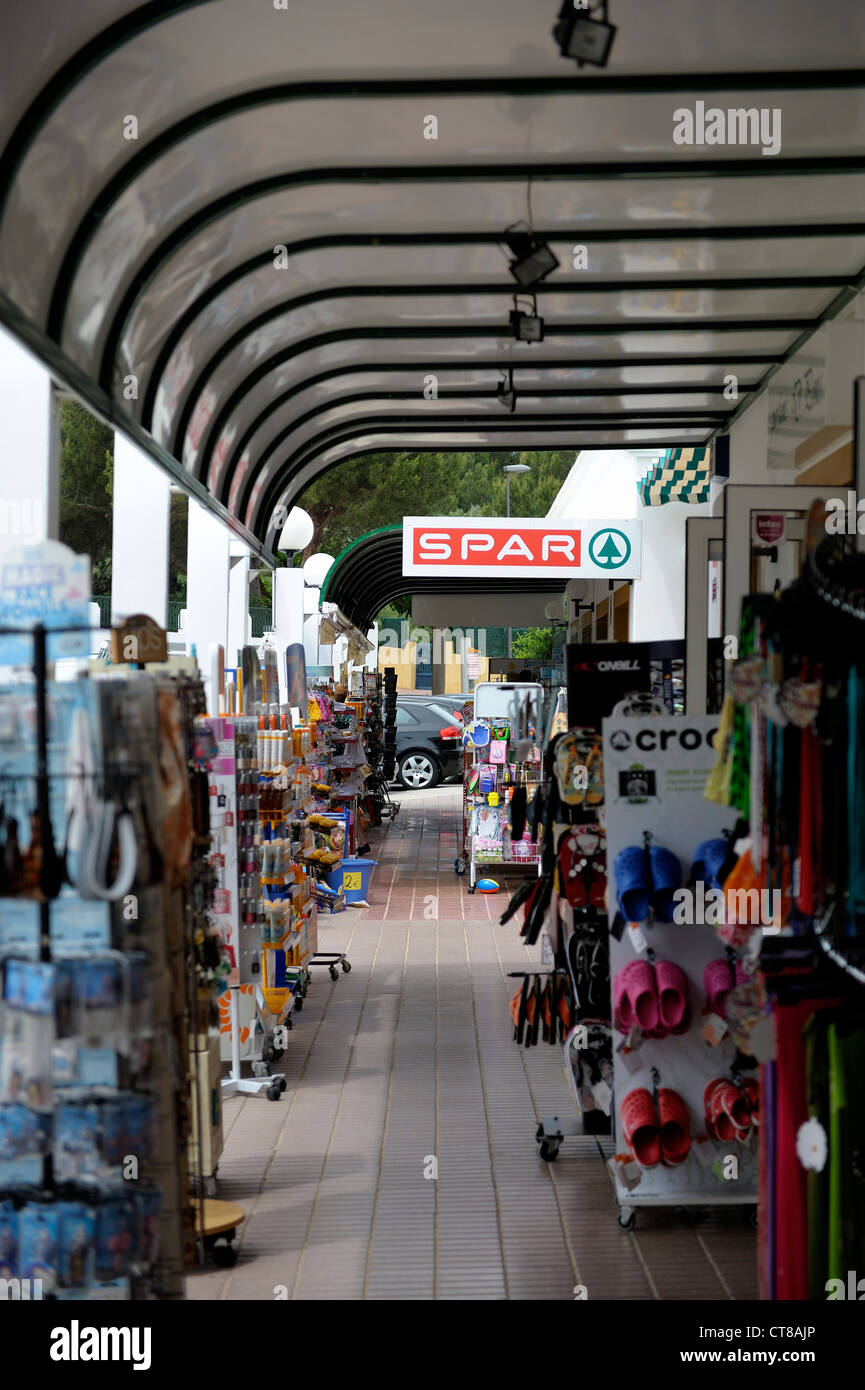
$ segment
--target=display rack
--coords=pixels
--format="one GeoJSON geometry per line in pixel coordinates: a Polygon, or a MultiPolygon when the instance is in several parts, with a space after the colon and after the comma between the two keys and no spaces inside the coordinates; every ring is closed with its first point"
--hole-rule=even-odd
{"type": "MultiPolygon", "coordinates": [[[[476,892],[478,868],[501,867],[511,869],[525,868],[541,874],[540,846],[525,832],[517,841],[513,840],[508,819],[508,808],[516,787],[521,785],[530,801],[540,780],[540,751],[533,739],[521,739],[517,723],[520,717],[514,709],[509,719],[503,715],[480,716],[475,703],[476,723],[486,733],[487,741],[479,744],[473,739],[471,724],[464,738],[466,750],[463,773],[462,848],[454,867],[458,876],[469,874],[468,893],[476,892]]],[[[502,709],[514,704],[519,707],[526,699],[525,692],[540,692],[539,686],[504,686],[512,697],[502,709]]]]}
{"type": "MultiPolygon", "coordinates": [[[[2,772],[4,799],[32,800],[31,838],[20,877],[6,875],[0,931],[5,992],[0,1099],[5,1114],[0,1159],[2,1276],[29,1281],[37,1272],[42,1296],[66,1300],[181,1297],[189,1200],[186,1172],[187,1089],[178,1083],[187,1040],[186,971],[171,958],[186,949],[184,919],[167,884],[161,837],[164,806],[157,770],[160,730],[155,682],[67,682],[60,688],[49,681],[48,640],[91,631],[87,626],[36,625],[28,630],[2,628],[0,636],[33,640],[33,685],[15,684],[5,693],[18,704],[32,692],[35,715],[32,737],[22,717],[17,738],[7,731],[2,772]],[[86,817],[112,815],[120,853],[115,878],[109,888],[110,864],[90,856],[91,835],[69,842],[74,814],[86,817]],[[123,1182],[128,1151],[141,1163],[133,1184],[123,1182]],[[73,729],[80,733],[75,762],[70,751],[73,729]],[[66,841],[66,855],[57,855],[57,837],[66,841]],[[70,811],[70,794],[78,796],[78,811],[70,811]]],[[[15,858],[9,854],[15,821],[5,821],[7,872],[15,858]]]]}

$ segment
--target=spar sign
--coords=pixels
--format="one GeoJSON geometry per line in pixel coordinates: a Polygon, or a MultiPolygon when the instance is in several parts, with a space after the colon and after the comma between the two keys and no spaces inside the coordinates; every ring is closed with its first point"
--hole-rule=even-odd
{"type": "Polygon", "coordinates": [[[640,522],[628,521],[553,519],[412,517],[403,519],[403,576],[538,578],[638,578],[640,573],[640,522]]]}

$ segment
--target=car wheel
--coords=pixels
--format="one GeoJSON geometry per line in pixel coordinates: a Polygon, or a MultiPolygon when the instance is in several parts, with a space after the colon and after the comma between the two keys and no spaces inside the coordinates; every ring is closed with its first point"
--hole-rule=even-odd
{"type": "Polygon", "coordinates": [[[424,751],[407,752],[401,759],[397,771],[398,781],[407,789],[428,789],[434,787],[440,779],[440,768],[435,759],[424,751]]]}

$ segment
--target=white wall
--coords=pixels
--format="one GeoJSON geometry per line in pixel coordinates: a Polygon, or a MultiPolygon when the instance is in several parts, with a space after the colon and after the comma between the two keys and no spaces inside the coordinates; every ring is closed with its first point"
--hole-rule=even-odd
{"type": "Polygon", "coordinates": [[[184,633],[190,650],[195,644],[199,667],[204,678],[209,712],[215,714],[218,710],[217,698],[220,693],[212,690],[210,676],[212,650],[217,645],[227,646],[228,622],[230,531],[191,497],[189,503],[187,573],[187,606],[184,633]]]}
{"type": "Polygon", "coordinates": [[[168,626],[168,573],[170,494],[169,477],[137,445],[119,432],[115,432],[114,443],[112,550],[112,621],[116,622],[137,613],[146,613],[162,627],[168,626]]]}
{"type": "Polygon", "coordinates": [[[49,372],[8,333],[0,328],[0,493],[0,550],[38,543],[46,539],[58,539],[59,519],[59,468],[58,437],[52,407],[52,384],[49,372]]]}

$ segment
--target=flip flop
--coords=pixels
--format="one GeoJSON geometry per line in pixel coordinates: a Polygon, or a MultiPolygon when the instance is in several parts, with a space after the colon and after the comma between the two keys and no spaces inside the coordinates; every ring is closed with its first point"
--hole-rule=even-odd
{"type": "Polygon", "coordinates": [[[584,766],[576,738],[571,731],[560,736],[557,742],[555,754],[555,775],[561,801],[569,807],[582,804],[586,796],[586,788],[577,784],[578,773],[584,766]]]}
{"type": "Polygon", "coordinates": [[[574,834],[563,837],[559,851],[560,878],[562,893],[569,905],[575,908],[585,907],[587,901],[586,882],[581,870],[585,863],[585,856],[580,853],[574,834]]]}
{"type": "Polygon", "coordinates": [[[650,909],[650,886],[647,880],[647,863],[644,848],[637,846],[629,846],[619,852],[614,863],[614,873],[619,906],[623,917],[628,921],[641,922],[647,919],[650,909]]]}
{"type": "Polygon", "coordinates": [[[667,1088],[659,1088],[658,1093],[658,1112],[660,1123],[661,1162],[668,1167],[677,1166],[685,1161],[691,1148],[690,1125],[690,1116],[686,1104],[679,1094],[667,1088]]]}
{"type": "Polygon", "coordinates": [[[661,1152],[658,1115],[651,1093],[644,1088],[639,1088],[628,1093],[622,1100],[620,1111],[624,1137],[638,1164],[645,1168],[653,1168],[660,1162],[661,1152]]]}
{"type": "Polygon", "coordinates": [[[728,998],[734,986],[733,970],[729,962],[723,959],[716,959],[709,962],[704,969],[703,982],[708,1005],[711,1011],[721,1018],[726,1019],[728,998]]]}
{"type": "Polygon", "coordinates": [[[617,1030],[626,1034],[636,1025],[649,1034],[659,1027],[658,1005],[655,976],[649,963],[644,960],[635,960],[628,963],[616,976],[614,982],[614,998],[617,1016],[620,1020],[617,1030]]]}
{"type": "Polygon", "coordinates": [[[708,887],[720,889],[722,885],[721,871],[726,863],[729,852],[729,842],[721,837],[701,842],[697,848],[691,872],[694,882],[701,881],[708,887]]]}
{"type": "Polygon", "coordinates": [[[687,977],[677,964],[667,961],[655,962],[654,968],[657,990],[660,1023],[666,1033],[681,1035],[688,1031],[691,1019],[688,983],[687,977]]]}
{"type": "Polygon", "coordinates": [[[673,853],[664,847],[652,844],[649,848],[649,856],[652,885],[652,903],[655,917],[662,922],[672,923],[675,905],[673,898],[674,892],[682,887],[682,872],[679,860],[673,853]]]}
{"type": "Polygon", "coordinates": [[[596,909],[603,911],[606,907],[607,885],[607,879],[605,867],[605,860],[603,856],[598,856],[588,860],[588,869],[590,873],[589,890],[589,904],[596,909]]]}
{"type": "Polygon", "coordinates": [[[596,745],[587,760],[588,780],[588,786],[586,794],[586,804],[595,806],[604,800],[603,757],[600,745],[596,745]]]}

